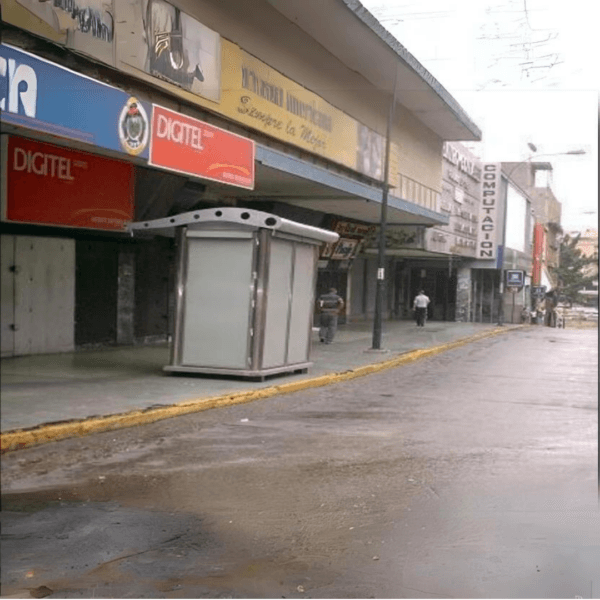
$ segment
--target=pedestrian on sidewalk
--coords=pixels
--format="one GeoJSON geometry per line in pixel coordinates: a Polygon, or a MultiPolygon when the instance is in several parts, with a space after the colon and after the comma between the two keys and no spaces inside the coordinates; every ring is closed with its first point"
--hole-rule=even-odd
{"type": "Polygon", "coordinates": [[[424,327],[427,309],[430,302],[428,295],[427,297],[422,289],[414,300],[413,307],[415,311],[416,322],[417,326],[424,327]]]}
{"type": "Polygon", "coordinates": [[[320,314],[320,325],[319,336],[322,343],[330,344],[333,340],[337,329],[338,321],[338,316],[344,307],[344,301],[337,293],[336,288],[331,287],[329,292],[320,296],[318,302],[320,314]]]}

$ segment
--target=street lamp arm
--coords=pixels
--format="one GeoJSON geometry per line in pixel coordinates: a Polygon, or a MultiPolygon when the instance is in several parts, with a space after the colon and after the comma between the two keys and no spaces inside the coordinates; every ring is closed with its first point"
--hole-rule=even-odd
{"type": "Polygon", "coordinates": [[[578,156],[588,154],[584,149],[579,149],[570,151],[557,153],[550,153],[538,155],[539,154],[533,154],[524,160],[517,163],[506,176],[508,179],[516,169],[526,164],[530,164],[531,159],[536,158],[540,158],[552,156],[578,156]]]}

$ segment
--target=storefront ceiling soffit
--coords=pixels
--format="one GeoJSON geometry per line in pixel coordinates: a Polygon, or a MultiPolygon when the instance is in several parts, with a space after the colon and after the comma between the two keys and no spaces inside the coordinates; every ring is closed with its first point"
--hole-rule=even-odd
{"type": "MultiPolygon", "coordinates": [[[[347,200],[291,200],[290,204],[313,210],[315,210],[350,218],[373,224],[379,223],[381,210],[380,203],[358,199],[349,199],[347,200]]],[[[394,199],[390,197],[388,205],[387,223],[391,225],[435,225],[439,223],[437,219],[407,212],[394,206],[394,199]]]]}
{"type": "MultiPolygon", "coordinates": [[[[427,260],[438,260],[443,259],[447,261],[452,259],[456,266],[458,260],[456,256],[449,254],[432,252],[425,250],[405,248],[392,249],[386,248],[386,256],[394,256],[406,258],[415,258],[427,260]]],[[[368,255],[377,255],[378,250],[374,249],[367,249],[363,252],[368,255]]]]}
{"type": "MultiPolygon", "coordinates": [[[[329,184],[314,180],[319,176],[319,169],[312,179],[281,170],[257,161],[256,166],[256,185],[254,190],[235,189],[235,198],[242,200],[268,200],[284,202],[301,207],[354,219],[370,223],[378,223],[380,219],[381,191],[374,188],[370,188],[331,174],[329,184]]],[[[443,216],[419,206],[390,197],[388,204],[388,223],[393,224],[410,224],[433,225],[445,223],[443,216]]]]}
{"type": "Polygon", "coordinates": [[[347,66],[359,73],[376,88],[392,92],[395,68],[398,69],[397,99],[399,103],[416,115],[418,119],[445,141],[481,141],[481,131],[456,101],[430,73],[388,32],[376,20],[357,0],[321,0],[317,2],[307,2],[303,0],[268,0],[273,7],[306,32],[347,66]]]}

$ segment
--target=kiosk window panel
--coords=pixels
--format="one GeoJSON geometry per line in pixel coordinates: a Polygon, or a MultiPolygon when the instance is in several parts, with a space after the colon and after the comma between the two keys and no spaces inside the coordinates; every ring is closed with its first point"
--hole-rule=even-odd
{"type": "Polygon", "coordinates": [[[269,269],[269,277],[266,312],[265,335],[263,358],[263,368],[279,366],[285,364],[287,344],[289,311],[291,288],[291,278],[292,256],[293,247],[291,242],[273,238],[272,242],[269,269]]]}
{"type": "Polygon", "coordinates": [[[228,368],[247,369],[252,273],[253,239],[225,238],[205,238],[187,237],[188,251],[185,310],[183,334],[182,365],[228,368]]]}
{"type": "Polygon", "coordinates": [[[311,331],[314,307],[314,280],[315,258],[315,246],[303,244],[296,244],[295,257],[291,315],[290,319],[288,357],[287,362],[291,364],[308,360],[310,335],[311,331]]]}

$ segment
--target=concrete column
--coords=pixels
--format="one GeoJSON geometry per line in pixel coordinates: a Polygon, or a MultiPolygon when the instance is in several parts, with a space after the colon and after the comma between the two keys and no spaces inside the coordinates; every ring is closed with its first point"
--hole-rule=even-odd
{"type": "Polygon", "coordinates": [[[346,315],[346,323],[350,323],[352,320],[351,316],[352,310],[352,284],[353,274],[352,269],[353,265],[351,264],[348,269],[347,276],[345,307],[346,315]]]}
{"type": "Polygon", "coordinates": [[[117,344],[124,345],[130,345],[134,343],[134,318],[135,296],[135,253],[132,247],[121,247],[119,252],[118,263],[117,318],[117,344]]]}
{"type": "Polygon", "coordinates": [[[456,322],[469,322],[471,310],[471,277],[472,269],[462,267],[457,269],[457,281],[456,304],[455,318],[456,322]]]}

